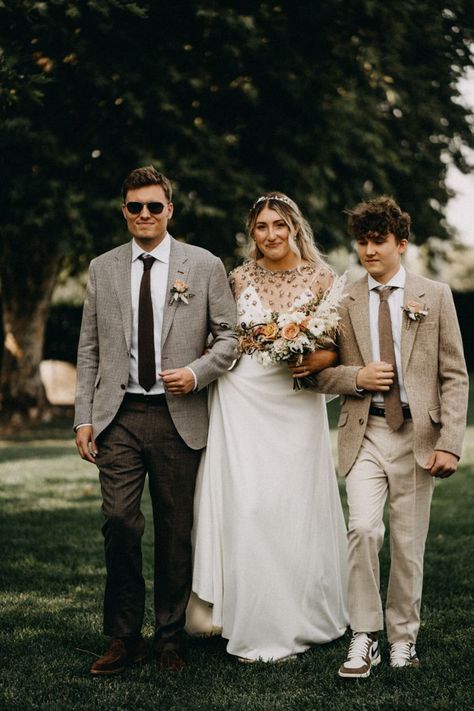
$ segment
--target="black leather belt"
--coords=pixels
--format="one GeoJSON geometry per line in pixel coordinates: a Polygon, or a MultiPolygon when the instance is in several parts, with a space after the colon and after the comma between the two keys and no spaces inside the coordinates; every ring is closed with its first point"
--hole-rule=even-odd
{"type": "MultiPolygon", "coordinates": [[[[369,409],[369,414],[374,416],[385,417],[385,410],[384,408],[371,405],[369,409]]],[[[402,409],[404,419],[407,420],[412,419],[410,408],[407,406],[403,406],[402,409]]]]}
{"type": "Polygon", "coordinates": [[[166,406],[166,394],[159,394],[151,395],[145,394],[125,393],[123,401],[125,403],[129,403],[133,402],[151,405],[156,406],[166,406]]]}

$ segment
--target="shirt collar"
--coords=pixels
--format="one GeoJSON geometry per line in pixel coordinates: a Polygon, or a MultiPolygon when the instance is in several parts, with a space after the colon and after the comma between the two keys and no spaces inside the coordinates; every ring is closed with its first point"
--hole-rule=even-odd
{"type": "Polygon", "coordinates": [[[376,289],[382,286],[391,286],[401,288],[403,289],[405,287],[406,277],[406,271],[401,264],[399,271],[391,278],[387,284],[382,284],[376,280],[369,274],[368,277],[368,285],[369,291],[376,289]]]}
{"type": "Polygon", "coordinates": [[[142,254],[151,256],[164,263],[168,263],[169,261],[171,245],[171,239],[170,234],[166,232],[165,236],[161,242],[150,252],[146,252],[136,243],[135,239],[132,239],[132,262],[136,261],[142,254]]]}

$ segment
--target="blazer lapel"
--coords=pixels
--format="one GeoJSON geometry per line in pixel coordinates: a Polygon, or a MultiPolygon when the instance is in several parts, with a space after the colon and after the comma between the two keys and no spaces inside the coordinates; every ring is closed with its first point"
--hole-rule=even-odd
{"type": "Polygon", "coordinates": [[[364,278],[355,283],[350,292],[348,308],[349,314],[353,327],[357,344],[365,364],[372,362],[372,354],[370,334],[369,313],[368,283],[366,276],[364,278]]]}
{"type": "Polygon", "coordinates": [[[122,315],[122,321],[127,348],[130,349],[131,340],[132,320],[131,287],[131,269],[132,249],[131,242],[123,246],[121,250],[116,253],[114,267],[114,280],[117,297],[119,301],[122,315]]]}
{"type": "Polygon", "coordinates": [[[186,254],[179,242],[172,238],[171,239],[170,260],[169,265],[167,289],[165,299],[161,340],[162,349],[165,342],[171,326],[176,309],[180,303],[179,299],[171,301],[171,289],[178,278],[186,283],[190,265],[186,254]]]}
{"type": "MultiPolygon", "coordinates": [[[[405,373],[408,364],[419,325],[419,321],[409,319],[404,312],[402,323],[401,348],[402,368],[405,373]]],[[[419,301],[425,294],[425,290],[418,280],[415,276],[407,272],[406,281],[404,292],[404,306],[411,301],[419,301]]]]}

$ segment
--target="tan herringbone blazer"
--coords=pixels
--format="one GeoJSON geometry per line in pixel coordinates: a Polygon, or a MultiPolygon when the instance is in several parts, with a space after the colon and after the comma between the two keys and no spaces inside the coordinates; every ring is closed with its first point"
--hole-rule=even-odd
{"type": "MultiPolygon", "coordinates": [[[[235,358],[236,342],[231,330],[236,321],[236,309],[222,262],[206,250],[178,242],[172,237],[167,290],[162,329],[162,368],[168,369],[190,366],[198,378],[198,392],[179,397],[166,394],[168,407],[177,430],[186,443],[193,449],[201,449],[206,443],[208,424],[206,386],[227,369],[235,358]],[[169,304],[170,291],[177,278],[185,281],[193,295],[188,304],[178,301],[169,304]],[[212,347],[204,354],[209,333],[213,338],[212,347]]],[[[129,377],[129,358],[132,322],[131,289],[131,267],[132,251],[131,241],[98,257],[91,262],[78,351],[75,414],[74,426],[83,423],[92,423],[95,439],[110,424],[122,403],[129,377]]]]}
{"type": "MultiPolygon", "coordinates": [[[[414,424],[414,455],[420,465],[425,466],[434,448],[460,456],[465,427],[468,392],[468,381],[460,332],[451,292],[448,286],[407,272],[404,299],[405,304],[413,300],[426,305],[430,312],[422,321],[412,321],[404,314],[402,328],[401,351],[403,376],[414,424]]],[[[318,375],[318,389],[324,393],[341,393],[341,407],[338,428],[339,473],[345,476],[354,464],[363,439],[367,423],[371,394],[358,395],[355,385],[357,371],[372,360],[369,324],[367,275],[352,286],[341,310],[342,327],[338,340],[340,365],[323,371],[318,375]]]]}

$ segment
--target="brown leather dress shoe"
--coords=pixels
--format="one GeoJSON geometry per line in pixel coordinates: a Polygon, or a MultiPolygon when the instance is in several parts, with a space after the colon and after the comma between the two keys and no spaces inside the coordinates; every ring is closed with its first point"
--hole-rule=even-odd
{"type": "Polygon", "coordinates": [[[124,671],[127,666],[143,662],[146,656],[144,640],[141,637],[136,640],[127,642],[119,638],[113,640],[110,645],[107,651],[92,664],[89,672],[93,675],[111,675],[118,674],[124,671]]]}
{"type": "Polygon", "coordinates": [[[178,651],[170,649],[162,651],[159,655],[159,667],[161,671],[179,672],[183,670],[186,666],[186,662],[178,651]]]}

